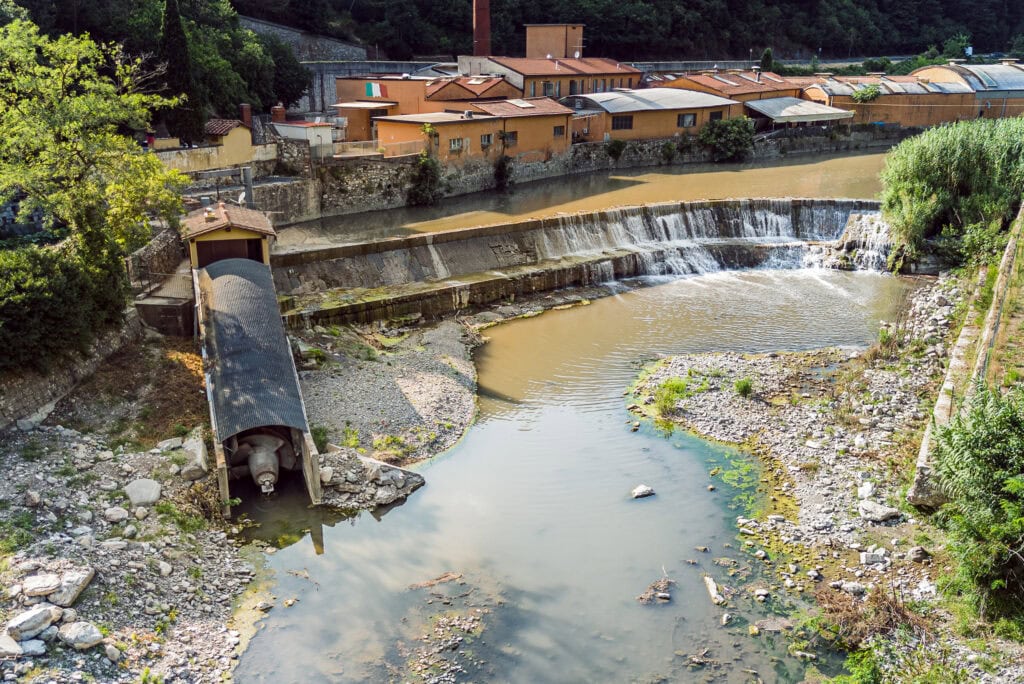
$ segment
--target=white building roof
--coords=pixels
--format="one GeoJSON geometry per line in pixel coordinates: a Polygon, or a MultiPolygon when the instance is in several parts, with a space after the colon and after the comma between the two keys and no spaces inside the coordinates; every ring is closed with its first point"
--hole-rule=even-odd
{"type": "Polygon", "coordinates": [[[570,96],[560,99],[561,103],[576,110],[603,110],[611,114],[644,111],[694,109],[726,106],[738,103],[736,101],[705,93],[674,88],[650,88],[637,90],[618,89],[610,92],[570,96]]]}
{"type": "Polygon", "coordinates": [[[746,107],[766,116],[779,123],[824,121],[846,119],[854,116],[854,112],[827,106],[819,103],[792,97],[780,97],[744,102],[746,107]]]}

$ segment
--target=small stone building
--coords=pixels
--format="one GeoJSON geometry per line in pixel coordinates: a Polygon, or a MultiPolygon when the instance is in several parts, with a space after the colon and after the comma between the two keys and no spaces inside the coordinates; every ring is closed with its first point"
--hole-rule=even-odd
{"type": "Polygon", "coordinates": [[[183,222],[183,238],[188,244],[190,262],[193,269],[202,268],[220,260],[232,258],[243,258],[270,265],[270,241],[276,234],[266,214],[242,207],[228,206],[221,202],[213,207],[207,207],[189,214],[183,222]]]}

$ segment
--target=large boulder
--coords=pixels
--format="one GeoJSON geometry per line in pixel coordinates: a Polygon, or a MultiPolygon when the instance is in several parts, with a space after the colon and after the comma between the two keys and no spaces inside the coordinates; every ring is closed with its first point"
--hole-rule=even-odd
{"type": "Polygon", "coordinates": [[[860,515],[862,518],[871,522],[882,522],[899,517],[901,514],[899,510],[870,500],[862,500],[858,506],[860,515]]]}
{"type": "Polygon", "coordinates": [[[39,634],[53,623],[61,618],[63,612],[61,608],[48,603],[41,603],[17,615],[7,625],[7,634],[16,641],[21,641],[29,639],[39,634]]]}
{"type": "Polygon", "coordinates": [[[90,567],[67,571],[62,577],[58,589],[48,596],[49,601],[58,606],[68,607],[74,604],[78,597],[91,581],[95,575],[95,570],[90,567]]]}
{"type": "Polygon", "coordinates": [[[67,645],[79,650],[84,650],[92,647],[102,642],[103,636],[99,629],[91,623],[84,621],[79,621],[62,625],[58,633],[59,639],[67,645]]]}
{"type": "Polygon", "coordinates": [[[181,470],[181,477],[190,481],[194,481],[204,478],[209,472],[209,464],[208,453],[205,441],[202,437],[201,431],[196,429],[183,442],[181,449],[187,459],[181,470]]]}
{"type": "Polygon", "coordinates": [[[142,478],[133,481],[125,486],[125,492],[129,498],[132,507],[145,506],[151,506],[159,500],[161,493],[161,486],[157,481],[146,478],[142,478]]]}

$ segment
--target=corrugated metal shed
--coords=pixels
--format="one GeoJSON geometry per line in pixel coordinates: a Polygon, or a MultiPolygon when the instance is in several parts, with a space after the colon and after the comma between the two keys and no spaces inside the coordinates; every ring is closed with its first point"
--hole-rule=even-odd
{"type": "Polygon", "coordinates": [[[850,118],[854,117],[854,112],[827,106],[819,103],[792,97],[782,97],[757,100],[744,103],[747,108],[764,115],[779,123],[828,121],[850,118]]]}
{"type": "Polygon", "coordinates": [[[308,432],[300,391],[289,346],[280,314],[270,268],[259,262],[243,259],[226,259],[207,266],[199,275],[206,320],[205,339],[208,377],[211,383],[210,393],[216,418],[217,440],[222,442],[243,431],[262,426],[286,426],[308,432]]]}
{"type": "Polygon", "coordinates": [[[973,92],[971,88],[961,83],[949,82],[925,82],[910,79],[857,77],[848,79],[839,79],[831,78],[826,81],[808,86],[808,88],[817,88],[830,95],[837,96],[848,96],[871,85],[875,85],[879,87],[881,95],[922,94],[964,94],[973,92]]]}
{"type": "Polygon", "coordinates": [[[977,65],[959,64],[956,68],[968,72],[976,83],[976,91],[1024,91],[1024,67],[1005,64],[993,65],[977,65]]]}
{"type": "Polygon", "coordinates": [[[736,101],[705,93],[674,88],[650,88],[639,90],[618,90],[610,92],[571,96],[561,99],[561,103],[576,110],[603,110],[611,114],[644,111],[691,109],[717,107],[737,104],[736,101]]]}

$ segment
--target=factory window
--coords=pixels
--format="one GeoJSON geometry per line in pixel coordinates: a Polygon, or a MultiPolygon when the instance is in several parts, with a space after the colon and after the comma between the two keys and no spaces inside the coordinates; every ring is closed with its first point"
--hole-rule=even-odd
{"type": "Polygon", "coordinates": [[[449,141],[449,152],[460,152],[463,148],[463,138],[451,138],[449,141]]]}
{"type": "Polygon", "coordinates": [[[480,145],[482,149],[486,149],[490,147],[493,143],[493,134],[489,133],[487,134],[482,134],[480,137],[480,145]]]}
{"type": "Polygon", "coordinates": [[[558,126],[554,126],[553,131],[553,138],[561,138],[565,136],[565,125],[560,125],[558,126]]]}
{"type": "Polygon", "coordinates": [[[506,147],[512,147],[516,145],[518,141],[518,135],[517,131],[505,131],[501,136],[506,147]]]}
{"type": "Polygon", "coordinates": [[[624,115],[620,116],[612,116],[612,130],[631,130],[633,127],[633,115],[624,115]]]}
{"type": "Polygon", "coordinates": [[[554,84],[548,81],[542,82],[543,96],[548,97],[552,97],[554,94],[554,84]]]}
{"type": "Polygon", "coordinates": [[[691,113],[687,114],[679,114],[677,118],[677,126],[681,128],[685,128],[692,127],[696,125],[696,115],[691,113]]]}
{"type": "Polygon", "coordinates": [[[710,113],[709,118],[710,121],[717,121],[723,119],[723,111],[715,111],[710,113]]]}

